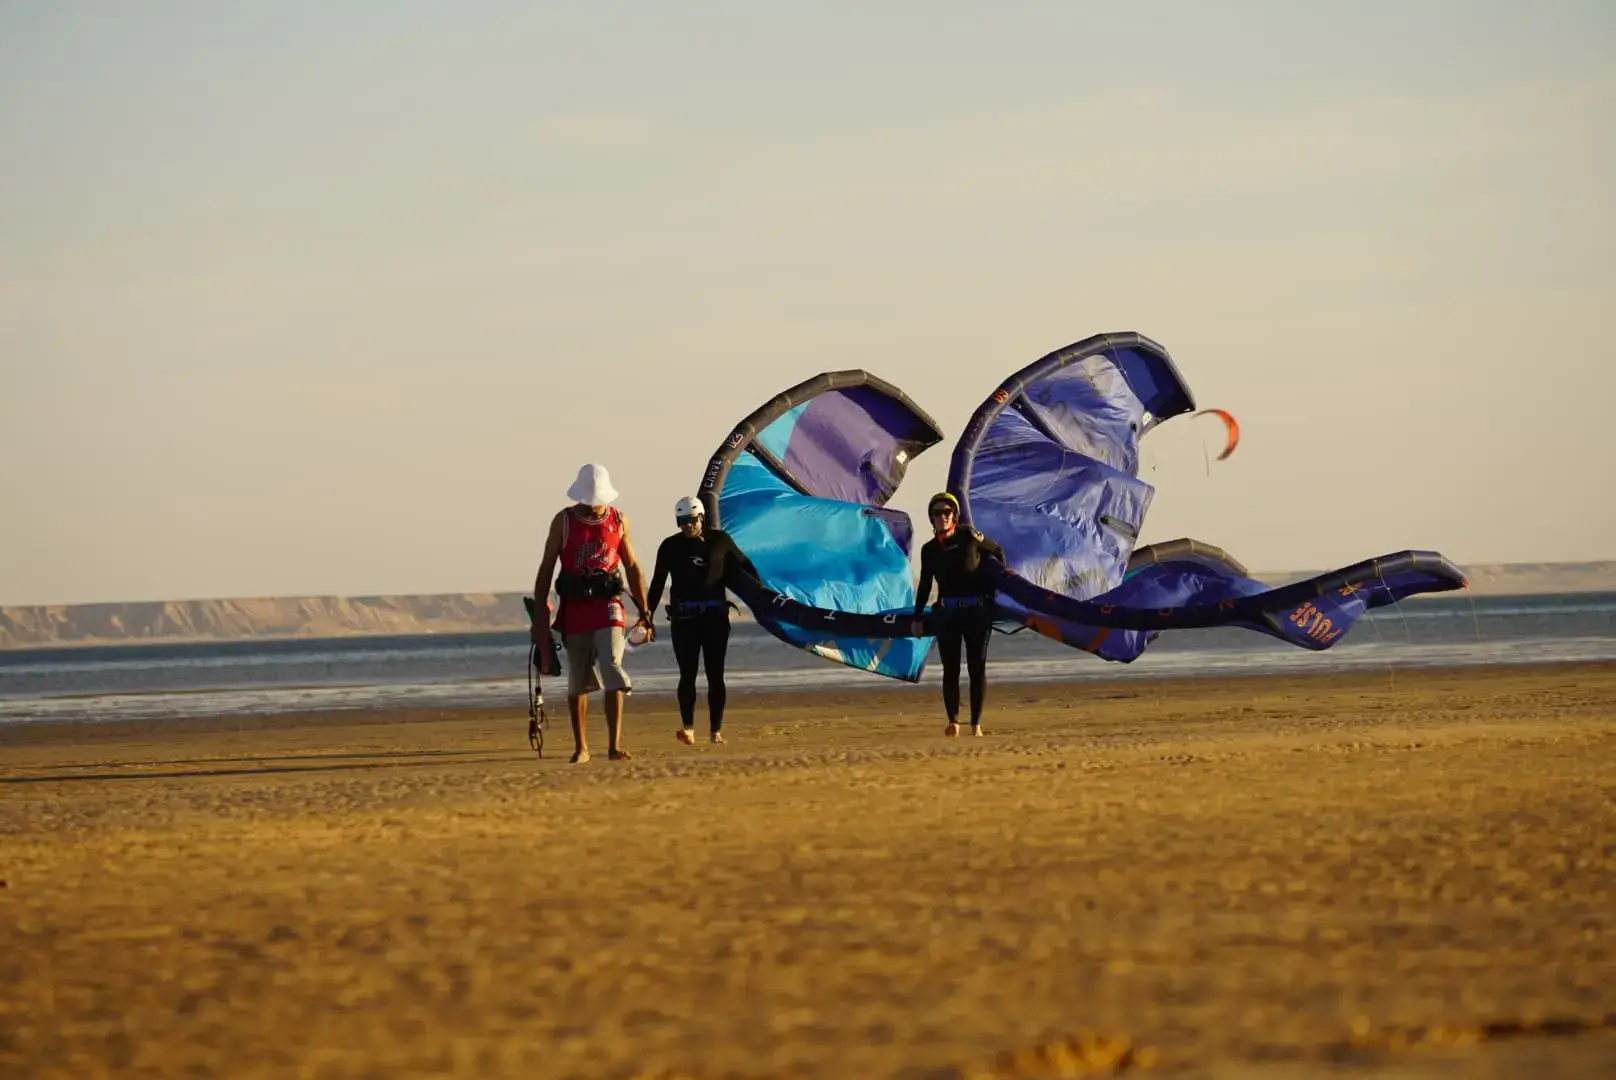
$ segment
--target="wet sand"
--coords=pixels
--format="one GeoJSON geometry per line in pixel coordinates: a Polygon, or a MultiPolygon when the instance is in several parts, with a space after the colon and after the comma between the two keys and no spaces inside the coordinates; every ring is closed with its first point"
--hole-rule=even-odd
{"type": "Polygon", "coordinates": [[[506,710],[6,727],[0,742],[0,1076],[928,1078],[1132,1073],[1201,1076],[1616,1076],[1616,664],[1532,669],[993,688],[988,738],[944,740],[933,690],[736,697],[724,747],[678,745],[671,701],[630,702],[630,762],[609,762],[597,703],[589,765],[568,766],[564,717],[542,761],[526,747],[524,704],[506,710]]]}

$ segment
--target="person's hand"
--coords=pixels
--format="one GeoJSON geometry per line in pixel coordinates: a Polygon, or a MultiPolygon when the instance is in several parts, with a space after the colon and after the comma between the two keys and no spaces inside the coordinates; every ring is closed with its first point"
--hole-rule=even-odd
{"type": "Polygon", "coordinates": [[[530,641],[537,646],[535,656],[538,672],[542,676],[552,676],[560,673],[551,669],[553,653],[550,643],[548,629],[535,622],[530,628],[530,641]]]}
{"type": "Polygon", "coordinates": [[[924,635],[924,619],[916,618],[911,621],[911,629],[913,636],[919,637],[924,635]]]}
{"type": "Polygon", "coordinates": [[[642,613],[637,624],[644,629],[647,643],[655,640],[656,633],[654,628],[653,615],[649,613],[642,613]]]}

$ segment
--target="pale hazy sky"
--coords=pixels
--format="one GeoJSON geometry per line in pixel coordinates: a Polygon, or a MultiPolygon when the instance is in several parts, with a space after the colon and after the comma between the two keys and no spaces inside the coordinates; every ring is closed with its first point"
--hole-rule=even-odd
{"type": "Polygon", "coordinates": [[[919,517],[969,414],[1003,376],[1057,347],[1099,331],[1138,330],[1168,347],[1202,405],[1230,408],[1245,429],[1239,452],[1207,471],[1197,422],[1179,418],[1146,438],[1143,476],[1158,486],[1145,540],[1190,535],[1224,547],[1255,569],[1325,568],[1405,548],[1435,548],[1458,562],[1616,558],[1616,425],[1610,418],[1616,278],[1616,2],[1525,2],[792,4],[389,2],[0,2],[0,604],[289,594],[529,589],[546,524],[581,462],[611,468],[647,559],[731,425],[783,387],[826,369],[864,367],[907,389],[950,437],[918,460],[895,504],[919,517]]]}

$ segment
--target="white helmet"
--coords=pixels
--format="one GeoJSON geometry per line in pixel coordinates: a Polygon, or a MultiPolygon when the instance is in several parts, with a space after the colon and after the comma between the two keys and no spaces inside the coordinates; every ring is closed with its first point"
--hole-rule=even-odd
{"type": "Polygon", "coordinates": [[[681,519],[697,517],[704,517],[705,512],[703,504],[697,498],[689,497],[683,497],[677,501],[675,509],[676,519],[681,519]]]}

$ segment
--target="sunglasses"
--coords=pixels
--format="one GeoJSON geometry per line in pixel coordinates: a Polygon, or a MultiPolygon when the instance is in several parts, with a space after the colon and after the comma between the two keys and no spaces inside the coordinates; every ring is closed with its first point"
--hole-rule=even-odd
{"type": "Polygon", "coordinates": [[[954,516],[955,511],[951,508],[947,507],[939,507],[928,510],[929,517],[933,518],[954,516]]]}
{"type": "Polygon", "coordinates": [[[677,523],[680,527],[692,524],[699,523],[703,520],[701,516],[682,516],[675,519],[677,523]]]}

